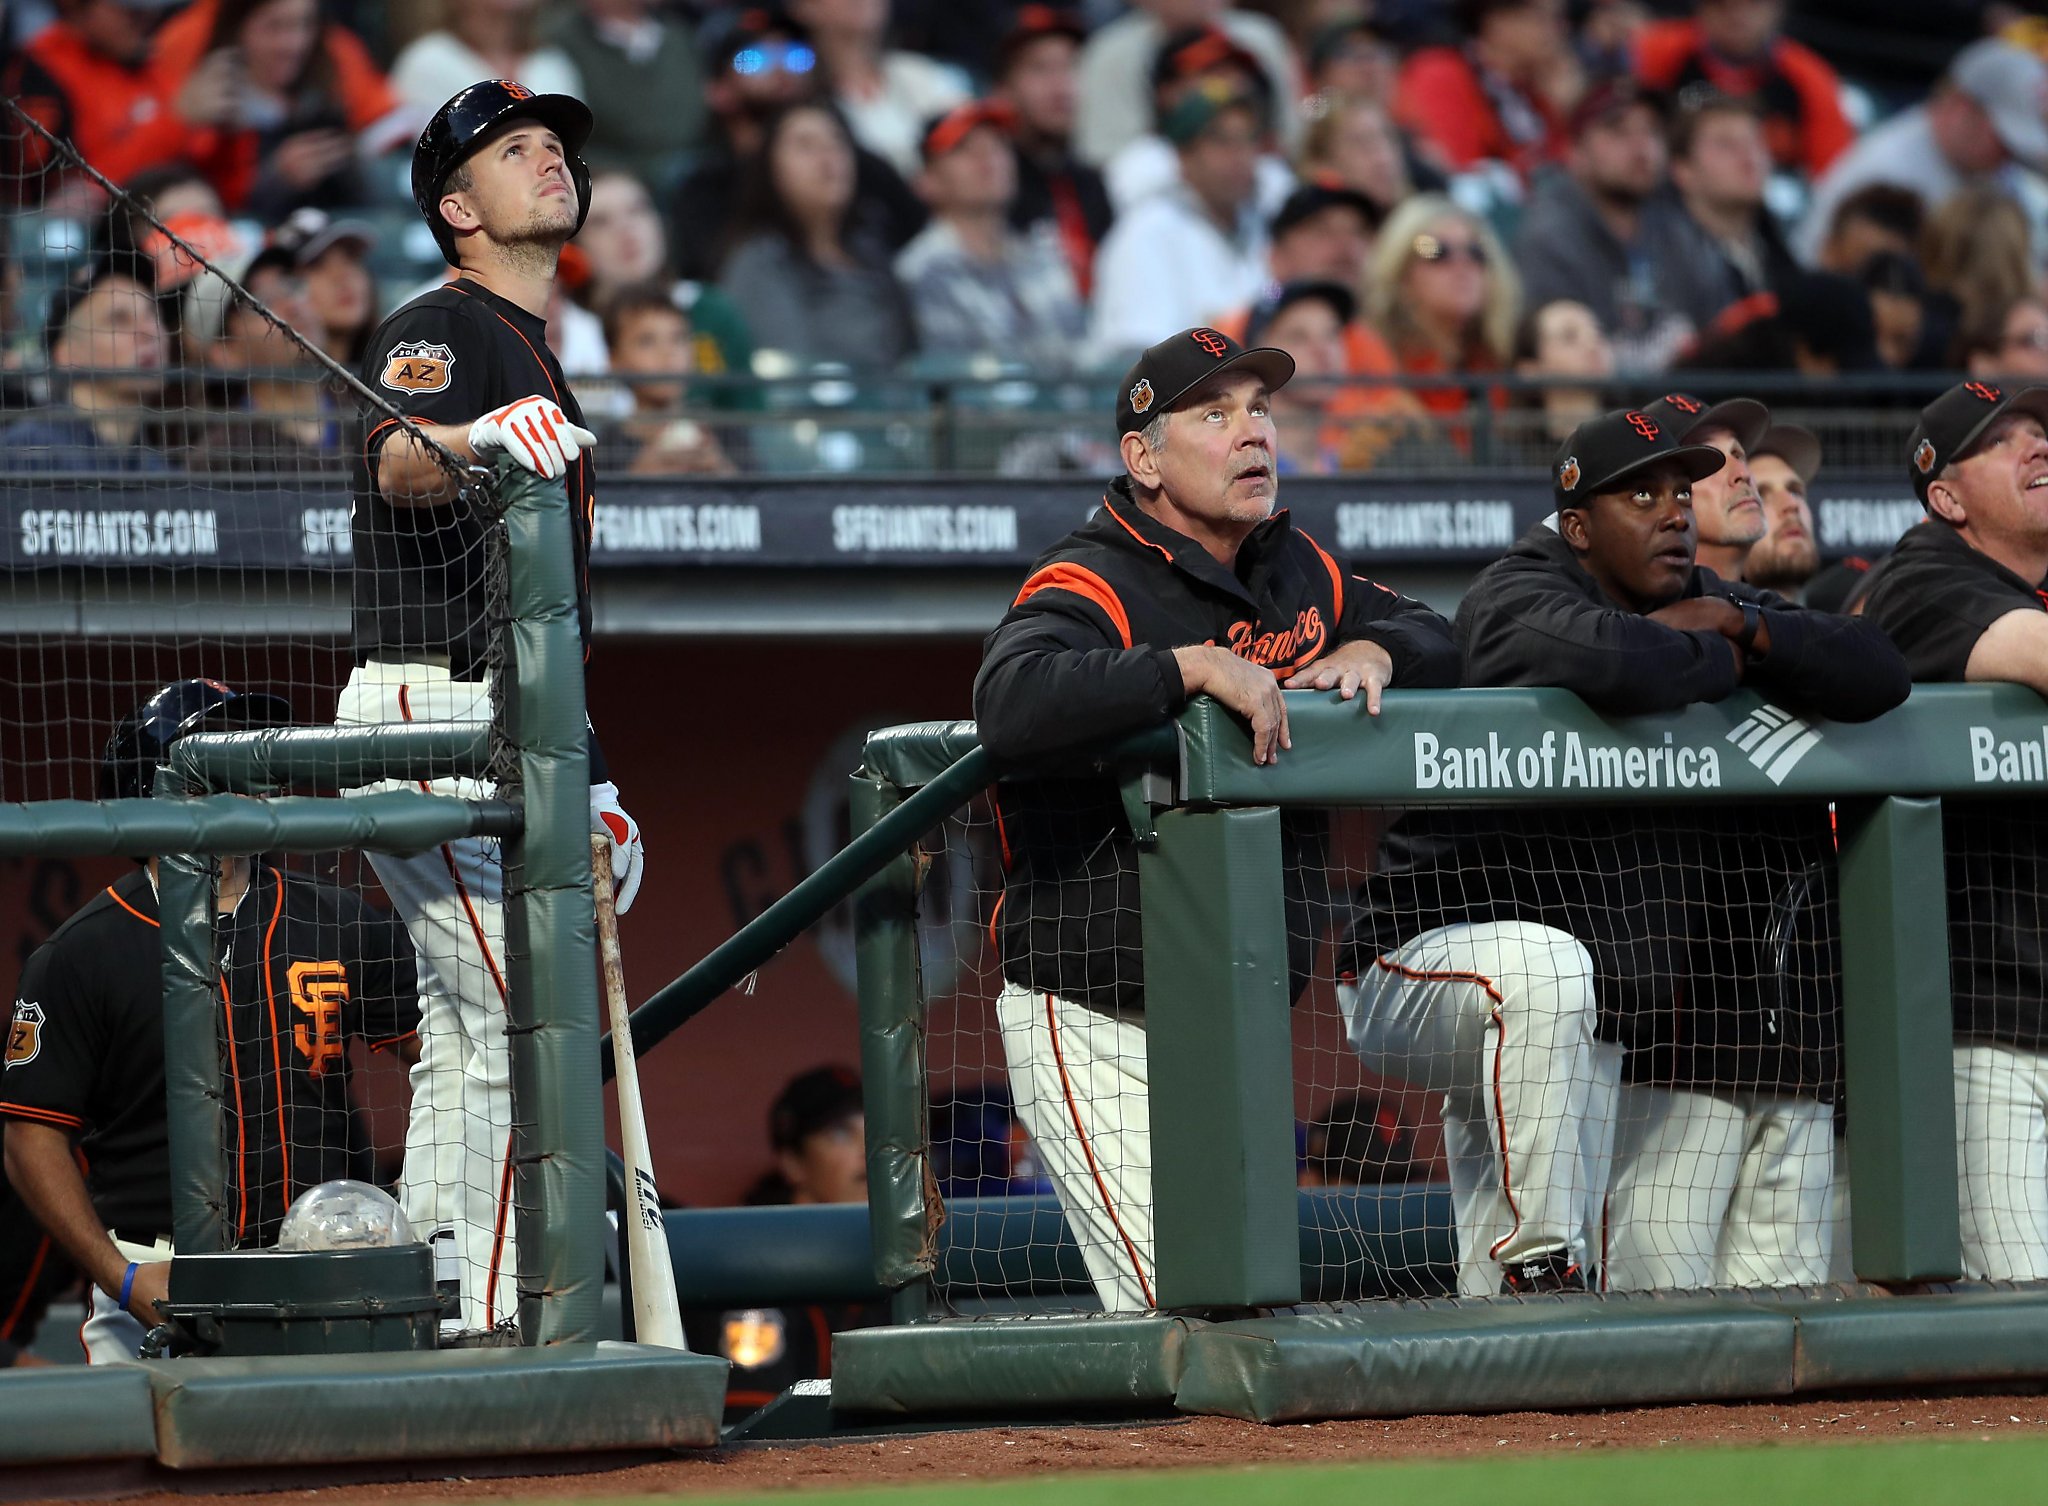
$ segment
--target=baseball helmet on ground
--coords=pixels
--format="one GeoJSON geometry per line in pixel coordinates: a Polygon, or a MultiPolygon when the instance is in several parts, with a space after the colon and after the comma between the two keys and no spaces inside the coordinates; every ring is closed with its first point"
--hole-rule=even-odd
{"type": "Polygon", "coordinates": [[[532,118],[555,132],[562,141],[578,200],[578,231],[589,213],[591,172],[581,153],[593,127],[593,113],[579,100],[563,94],[537,94],[514,81],[487,80],[469,86],[444,103],[422,131],[414,151],[411,172],[413,198],[449,265],[455,264],[455,235],[437,210],[448,175],[514,117],[532,118]]]}
{"type": "Polygon", "coordinates": [[[156,770],[166,760],[172,742],[199,731],[220,731],[288,725],[293,721],[290,705],[280,697],[265,693],[239,693],[217,680],[189,679],[171,683],[153,695],[119,724],[104,751],[100,773],[100,794],[103,799],[148,797],[152,794],[156,770]]]}

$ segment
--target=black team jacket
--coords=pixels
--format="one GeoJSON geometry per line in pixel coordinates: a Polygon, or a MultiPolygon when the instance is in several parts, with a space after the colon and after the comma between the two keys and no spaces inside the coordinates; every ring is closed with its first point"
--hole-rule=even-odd
{"type": "MultiPolygon", "coordinates": [[[[1127,478],[1118,479],[1093,519],[1038,558],[1008,613],[987,640],[973,698],[981,741],[1005,770],[1044,776],[1003,782],[997,804],[1007,878],[995,925],[1006,980],[1103,1009],[1142,1009],[1143,983],[1137,856],[1115,785],[1099,776],[1062,776],[1061,757],[1171,721],[1188,699],[1172,649],[1207,644],[1227,647],[1283,679],[1347,641],[1370,640],[1388,652],[1397,688],[1455,685],[1457,657],[1446,621],[1428,607],[1346,571],[1280,511],[1252,531],[1231,568],[1136,505],[1127,478]]],[[[1317,813],[1287,812],[1282,822],[1292,990],[1298,996],[1328,920],[1325,819],[1317,813]]]]}
{"type": "MultiPolygon", "coordinates": [[[[1564,931],[1582,942],[1594,963],[1602,1037],[1628,1045],[1630,1079],[1683,1087],[1831,1095],[1838,1078],[1838,945],[1829,811],[1815,801],[1762,808],[1721,803],[1688,806],[1411,810],[1391,826],[1338,958],[1339,976],[1357,976],[1414,936],[1445,925],[1519,919],[1564,931]]],[[[1460,607],[1455,629],[1467,686],[1567,688],[1605,715],[1647,715],[1723,698],[1744,683],[1792,712],[1841,721],[1866,721],[1903,702],[1910,687],[1904,662],[1883,634],[1861,621],[1812,610],[1696,566],[1682,599],[1716,595],[1758,606],[1772,647],[1742,675],[1720,633],[1680,631],[1621,607],[1606,596],[1553,527],[1541,523],[1477,578],[1460,607]]]]}

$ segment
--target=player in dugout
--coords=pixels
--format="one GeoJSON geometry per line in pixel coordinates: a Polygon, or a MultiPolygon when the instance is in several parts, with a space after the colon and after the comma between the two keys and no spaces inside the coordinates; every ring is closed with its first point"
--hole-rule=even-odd
{"type": "MultiPolygon", "coordinates": [[[[987,644],[973,694],[981,740],[1002,766],[1057,772],[1075,751],[1170,721],[1197,693],[1211,696],[1250,724],[1255,762],[1274,763],[1290,746],[1283,688],[1333,690],[1377,713],[1384,688],[1453,685],[1456,657],[1445,621],[1429,608],[1348,571],[1276,508],[1279,466],[1269,397],[1293,375],[1293,359],[1277,349],[1245,349],[1212,329],[1194,327],[1149,347],[1122,379],[1115,408],[1126,475],[1113,483],[1094,518],[1041,556],[987,644]]],[[[1151,1169],[1137,851],[1111,780],[1054,777],[1001,786],[1000,805],[1007,871],[997,926],[1005,985],[997,1005],[1016,1109],[1046,1163],[1104,1309],[1122,1313],[1154,1307],[1151,1169]]],[[[1288,812],[1282,826],[1292,994],[1301,992],[1326,915],[1324,821],[1312,813],[1288,812]]]]}
{"type": "MultiPolygon", "coordinates": [[[[1799,826],[1777,814],[1769,824],[1726,806],[1665,814],[1573,805],[1549,811],[1411,810],[1391,827],[1339,959],[1339,998],[1351,1042],[1372,1069],[1441,1092],[1464,1295],[1586,1289],[1602,1280],[1603,1204],[1612,1178],[1642,1192],[1641,1202],[1617,1200],[1610,1240],[1632,1256],[1626,1273],[1637,1285],[1686,1284],[1679,1263],[1715,1255],[1735,1188],[1790,1169],[1801,1179],[1789,1220],[1824,1244],[1832,1123],[1822,1104],[1804,1099],[1771,1122],[1768,1163],[1745,1158],[1741,1129],[1781,1107],[1775,1090],[1832,1068],[1827,1021],[1809,1022],[1821,1040],[1771,1038],[1776,1023],[1741,995],[1762,968],[1750,958],[1733,979],[1699,971],[1700,946],[1755,947],[1754,912],[1827,850],[1826,811],[1799,826]],[[1688,1098],[1646,1091],[1629,1154],[1617,1157],[1615,1138],[1625,1050],[1679,1074],[1666,1080],[1713,1097],[1715,1112],[1687,1118],[1658,1110],[1688,1098]],[[1660,1132],[1673,1124],[1716,1136],[1710,1147],[1660,1132]],[[1693,1182],[1700,1157],[1714,1157],[1715,1180],[1693,1182]],[[1735,1075],[1698,1077],[1701,1062],[1735,1075]]],[[[1747,684],[1804,713],[1861,721],[1899,704],[1909,689],[1902,662],[1878,633],[1721,578],[1696,563],[1692,484],[1725,464],[1720,450],[1688,442],[1641,411],[1615,411],[1582,423],[1561,448],[1551,474],[1557,509],[1472,584],[1456,617],[1466,685],[1562,687],[1606,715],[1642,715],[1720,699],[1747,684]]],[[[1775,1246],[1725,1262],[1732,1279],[1777,1284],[1823,1279],[1826,1248],[1781,1259],[1775,1246]]]]}
{"type": "MultiPolygon", "coordinates": [[[[546,480],[564,479],[571,502],[579,623],[587,649],[591,623],[588,564],[595,495],[593,436],[545,338],[560,253],[589,213],[591,174],[580,154],[594,120],[582,102],[496,79],[475,84],[445,103],[421,133],[412,164],[413,197],[456,277],[395,311],[369,340],[362,380],[458,460],[488,464],[499,453],[546,480]]],[[[403,1202],[408,1218],[434,1245],[438,1284],[459,1315],[444,1317],[443,1342],[500,1343],[516,1341],[516,1221],[512,1215],[510,1049],[507,1041],[501,858],[497,840],[466,837],[414,857],[372,856],[376,874],[408,926],[420,959],[424,1015],[407,1138],[403,1202]]],[[[455,481],[411,427],[366,405],[353,506],[355,668],[338,701],[337,723],[491,719],[485,520],[469,510],[455,481]]],[[[645,867],[639,828],[622,807],[595,732],[589,738],[591,832],[609,837],[618,914],[631,908],[645,867]]],[[[435,791],[474,799],[489,791],[479,780],[437,780],[435,791]]]]}
{"type": "MultiPolygon", "coordinates": [[[[2048,816],[2038,798],[1996,785],[2000,799],[1943,801],[1962,1251],[1966,1276],[2007,1280],[2048,1280],[2048,949],[2044,949],[2040,896],[2048,892],[2048,816]]],[[[1957,385],[1925,408],[1909,441],[1908,475],[1927,514],[1870,573],[1856,608],[1900,645],[1916,682],[2018,683],[2048,695],[2048,609],[2040,592],[2048,573],[2048,388],[2007,389],[1977,381],[1957,385]]],[[[1984,750],[2001,784],[2026,775],[2022,752],[2010,743],[1984,750]]]]}
{"type": "MultiPolygon", "coordinates": [[[[90,1363],[134,1359],[167,1294],[172,1220],[157,859],[151,856],[69,918],[27,962],[14,1003],[0,1084],[5,1174],[35,1218],[92,1283],[91,1304],[80,1337],[90,1363]]],[[[215,933],[234,1111],[234,1171],[223,1194],[230,1235],[238,1248],[270,1245],[294,1196],[323,1181],[363,1174],[351,1126],[349,1045],[356,1040],[415,1059],[418,1008],[412,952],[397,924],[345,891],[239,856],[217,861],[215,933]]],[[[213,680],[186,680],[165,686],[119,725],[102,759],[101,792],[104,798],[146,798],[174,740],[195,733],[288,724],[290,708],[274,695],[237,693],[213,680]]]]}

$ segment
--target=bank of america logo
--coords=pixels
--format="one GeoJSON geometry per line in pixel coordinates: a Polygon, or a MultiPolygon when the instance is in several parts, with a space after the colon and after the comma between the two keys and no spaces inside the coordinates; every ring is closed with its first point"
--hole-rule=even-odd
{"type": "Polygon", "coordinates": [[[1781,784],[1789,773],[1821,739],[1821,733],[1801,718],[1766,703],[1731,730],[1726,740],[1735,745],[1775,784],[1781,784]]]}

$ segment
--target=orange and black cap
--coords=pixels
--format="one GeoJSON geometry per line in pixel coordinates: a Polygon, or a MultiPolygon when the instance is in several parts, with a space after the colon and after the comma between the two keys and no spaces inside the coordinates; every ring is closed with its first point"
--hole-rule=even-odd
{"type": "Polygon", "coordinates": [[[1697,481],[1720,470],[1726,460],[1720,451],[1710,446],[1686,443],[1675,426],[1660,422],[1646,410],[1616,410],[1581,423],[1562,446],[1552,466],[1553,493],[1558,507],[1585,507],[1594,497],[1617,489],[1625,481],[1652,466],[1676,461],[1690,481],[1697,481]]]}
{"type": "Polygon", "coordinates": [[[1644,405],[1643,411],[1659,424],[1676,430],[1681,439],[1688,440],[1711,428],[1725,429],[1734,434],[1746,453],[1753,452],[1772,426],[1772,417],[1767,407],[1757,400],[1738,397],[1711,404],[1685,392],[1673,392],[1644,405]]]}
{"type": "Polygon", "coordinates": [[[1981,381],[1957,384],[1925,407],[1908,441],[1908,471],[1917,498],[1927,506],[1929,484],[1947,466],[1965,457],[1994,421],[2011,410],[2026,413],[2048,425],[2048,387],[2007,388],[1981,381]]]}
{"type": "Polygon", "coordinates": [[[1065,37],[1078,44],[1086,40],[1087,28],[1077,12],[1049,4],[1032,3],[1019,7],[997,50],[996,76],[1000,78],[1007,73],[1018,55],[1028,46],[1046,37],[1065,37]]]}
{"type": "Polygon", "coordinates": [[[970,100],[935,118],[928,124],[923,136],[921,146],[923,161],[928,164],[958,148],[976,128],[990,126],[1007,135],[1014,127],[1016,118],[1013,110],[1004,102],[992,100],[970,100]]]}
{"type": "Polygon", "coordinates": [[[1199,327],[1179,332],[1145,350],[1124,376],[1116,403],[1119,435],[1140,431],[1161,413],[1170,411],[1194,389],[1225,370],[1246,369],[1263,379],[1269,392],[1278,390],[1292,378],[1296,366],[1291,354],[1271,347],[1246,348],[1213,328],[1199,327]]]}

